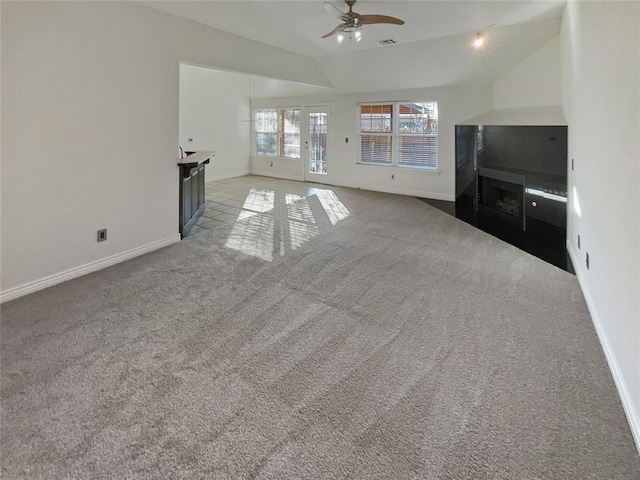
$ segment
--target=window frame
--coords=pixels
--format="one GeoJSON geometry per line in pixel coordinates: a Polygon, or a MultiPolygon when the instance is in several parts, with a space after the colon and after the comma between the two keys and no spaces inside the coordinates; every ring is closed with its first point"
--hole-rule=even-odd
{"type": "Polygon", "coordinates": [[[260,157],[296,159],[301,159],[302,108],[298,106],[276,106],[274,107],[257,107],[252,109],[252,155],[260,157]],[[275,132],[264,132],[257,129],[258,124],[257,115],[259,111],[276,111],[276,128],[275,132]],[[276,135],[276,152],[272,154],[270,153],[259,153],[258,148],[258,135],[262,133],[268,134],[272,133],[276,135]],[[298,132],[287,131],[285,127],[286,110],[298,111],[298,132]],[[298,140],[297,146],[295,143],[286,143],[287,136],[296,135],[298,140]],[[293,155],[285,155],[287,147],[292,147],[297,150],[297,156],[293,155]]]}
{"type": "Polygon", "coordinates": [[[279,134],[278,130],[279,128],[279,110],[276,108],[255,108],[252,117],[253,119],[252,124],[253,154],[257,156],[277,156],[278,152],[279,134]],[[264,112],[273,111],[276,115],[276,127],[274,131],[260,129],[259,131],[257,126],[261,123],[258,119],[258,112],[264,112]],[[258,147],[258,139],[260,135],[275,135],[275,143],[276,152],[275,154],[265,153],[260,153],[260,149],[258,147]]]}
{"type": "Polygon", "coordinates": [[[414,169],[423,171],[434,172],[439,171],[439,158],[438,154],[439,146],[439,138],[438,127],[439,123],[438,104],[437,100],[405,101],[395,101],[361,102],[357,103],[356,134],[359,140],[358,145],[358,153],[357,164],[364,165],[393,167],[414,169]],[[424,103],[434,104],[435,116],[435,133],[415,133],[401,132],[400,119],[401,121],[401,106],[424,103]],[[435,161],[433,166],[429,165],[419,165],[408,163],[401,163],[401,155],[400,151],[401,137],[428,138],[435,138],[435,161]],[[362,111],[363,107],[377,107],[387,105],[392,106],[391,119],[391,132],[371,132],[362,130],[362,111]],[[377,162],[363,161],[362,156],[362,144],[364,136],[383,137],[391,137],[391,157],[390,162],[377,162]]]}

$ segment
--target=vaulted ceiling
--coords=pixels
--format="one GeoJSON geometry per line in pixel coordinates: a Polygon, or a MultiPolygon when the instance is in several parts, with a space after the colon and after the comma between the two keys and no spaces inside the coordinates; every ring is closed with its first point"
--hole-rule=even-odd
{"type": "MultiPolygon", "coordinates": [[[[228,0],[224,1],[143,1],[143,5],[244,37],[314,58],[337,92],[368,91],[443,86],[472,80],[490,81],[522,61],[558,34],[565,0],[459,1],[387,1],[359,0],[353,8],[359,13],[391,15],[405,20],[405,25],[365,25],[361,42],[345,41],[339,44],[334,37],[320,38],[338,24],[339,20],[325,12],[323,0],[269,1],[228,0]],[[485,50],[473,51],[469,45],[476,32],[486,32],[488,42],[485,50]],[[392,45],[380,45],[378,41],[391,38],[398,42],[392,45]]],[[[277,84],[265,80],[258,83],[267,90],[278,91],[277,84]]],[[[339,0],[332,3],[345,12],[348,8],[339,0]]],[[[301,92],[310,93],[308,88],[298,87],[301,92]]]]}

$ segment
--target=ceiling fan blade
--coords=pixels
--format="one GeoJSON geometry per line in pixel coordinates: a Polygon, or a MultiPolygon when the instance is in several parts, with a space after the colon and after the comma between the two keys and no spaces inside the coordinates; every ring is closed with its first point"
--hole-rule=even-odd
{"type": "Polygon", "coordinates": [[[332,16],[333,16],[341,20],[345,20],[345,12],[343,12],[336,7],[331,3],[329,2],[325,2],[324,4],[324,8],[325,12],[332,16]]]}
{"type": "Polygon", "coordinates": [[[336,27],[330,32],[321,37],[322,38],[326,38],[334,35],[340,32],[341,28],[345,25],[341,24],[336,27]]]}
{"type": "Polygon", "coordinates": [[[384,15],[359,15],[359,23],[363,25],[370,24],[388,24],[403,25],[405,22],[402,20],[395,17],[388,16],[384,15]]]}

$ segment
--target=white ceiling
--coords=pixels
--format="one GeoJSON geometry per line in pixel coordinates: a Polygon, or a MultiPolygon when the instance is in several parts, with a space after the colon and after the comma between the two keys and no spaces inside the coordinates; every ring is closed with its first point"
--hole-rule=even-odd
{"type": "MultiPolygon", "coordinates": [[[[141,1],[143,5],[153,8],[247,38],[305,55],[313,57],[377,48],[391,48],[379,45],[378,40],[393,38],[401,45],[460,34],[471,34],[492,28],[558,17],[562,14],[566,0],[534,0],[486,1],[482,0],[462,1],[391,1],[359,0],[353,10],[362,14],[381,14],[394,16],[405,20],[405,25],[368,25],[363,28],[363,41],[338,43],[335,37],[324,39],[320,38],[338,25],[339,20],[325,12],[323,0],[257,1],[232,0],[220,1],[185,1],[141,1]]],[[[344,11],[348,10],[342,0],[336,0],[333,4],[344,11]]]]}
{"type": "MultiPolygon", "coordinates": [[[[333,87],[332,89],[252,76],[251,97],[258,98],[322,95],[328,92],[341,93],[385,91],[443,86],[471,81],[491,82],[542,47],[547,42],[559,34],[561,17],[566,0],[503,0],[391,1],[359,0],[353,9],[358,13],[391,15],[406,20],[404,25],[367,25],[363,27],[363,41],[337,43],[336,37],[320,38],[338,24],[339,20],[325,11],[323,0],[257,1],[234,0],[218,1],[184,1],[139,1],[145,6],[219,29],[246,38],[313,58],[333,87]],[[475,51],[469,47],[475,32],[486,32],[488,41],[484,51],[475,51]],[[397,44],[382,46],[377,40],[394,38],[397,44]]],[[[332,3],[344,11],[348,10],[341,0],[332,3]]]]}

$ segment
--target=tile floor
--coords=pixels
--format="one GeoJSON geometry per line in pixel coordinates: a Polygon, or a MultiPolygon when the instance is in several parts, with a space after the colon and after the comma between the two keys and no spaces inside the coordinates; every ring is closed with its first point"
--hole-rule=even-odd
{"type": "Polygon", "coordinates": [[[212,238],[223,241],[226,247],[268,261],[298,249],[313,239],[336,227],[351,216],[350,205],[360,205],[359,211],[370,206],[369,200],[357,201],[361,197],[371,197],[379,194],[357,189],[348,189],[313,183],[248,175],[230,179],[206,183],[205,192],[206,201],[205,210],[187,236],[211,234],[212,238]]]}
{"type": "MultiPolygon", "coordinates": [[[[241,216],[243,209],[255,212],[266,211],[268,200],[261,196],[259,192],[272,192],[287,195],[308,196],[314,194],[317,189],[333,189],[329,186],[305,182],[252,175],[248,175],[219,181],[208,182],[205,187],[205,210],[190,231],[189,235],[208,230],[213,230],[220,226],[234,224],[241,216]]],[[[272,199],[270,209],[274,208],[272,199]]]]}
{"type": "Polygon", "coordinates": [[[205,186],[205,209],[188,235],[196,233],[203,230],[212,230],[221,225],[233,223],[236,219],[241,211],[248,192],[255,184],[255,179],[263,177],[245,176],[220,181],[208,182],[205,186]]]}

